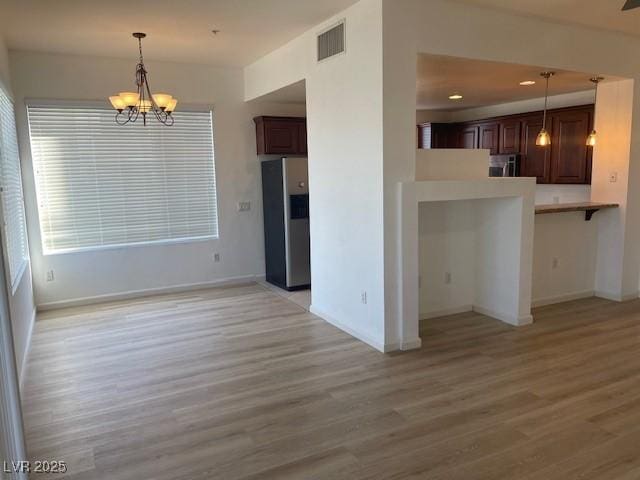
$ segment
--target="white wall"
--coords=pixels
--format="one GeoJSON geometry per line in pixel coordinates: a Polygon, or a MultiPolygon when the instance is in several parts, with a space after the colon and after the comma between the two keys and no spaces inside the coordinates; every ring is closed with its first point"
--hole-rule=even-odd
{"type": "Polygon", "coordinates": [[[39,306],[58,306],[73,302],[157,289],[161,290],[186,285],[202,285],[229,280],[251,279],[264,274],[263,239],[261,205],[260,172],[255,149],[255,132],[252,116],[262,114],[304,115],[304,108],[297,105],[265,105],[243,102],[243,70],[148,61],[147,65],[155,90],[172,92],[182,104],[214,106],[214,133],[220,239],[198,242],[122,248],[44,256],[42,252],[25,106],[25,99],[98,100],[105,101],[108,95],[125,89],[131,80],[136,60],[41,54],[25,52],[10,52],[12,78],[15,92],[31,251],[36,299],[39,306]],[[241,201],[251,201],[251,212],[237,213],[237,203],[241,201]],[[56,281],[46,282],[47,270],[54,270],[56,281]],[[213,252],[221,253],[221,263],[213,263],[213,252]]]}
{"type": "MultiPolygon", "coordinates": [[[[549,68],[601,73],[606,76],[635,77],[640,71],[640,58],[615,56],[610,52],[635,51],[640,45],[639,40],[629,36],[577,26],[555,24],[536,18],[516,16],[505,12],[440,0],[383,0],[384,58],[384,156],[385,297],[387,341],[392,341],[400,332],[399,290],[393,287],[397,277],[400,253],[397,243],[397,235],[400,212],[396,190],[398,182],[409,181],[414,173],[414,155],[416,79],[416,54],[426,53],[532,65],[545,65],[549,68]]],[[[609,241],[618,260],[607,265],[614,277],[623,278],[624,286],[617,289],[618,294],[633,286],[637,297],[638,277],[633,271],[639,262],[637,253],[640,241],[624,242],[625,249],[609,241]],[[628,264],[628,274],[620,266],[628,264]]],[[[640,123],[634,122],[632,133],[631,163],[640,166],[640,123]]],[[[621,230],[620,225],[613,227],[618,234],[637,233],[640,216],[621,211],[633,228],[621,230]]],[[[635,190],[640,191],[640,167],[633,174],[635,190]]],[[[594,157],[594,179],[600,175],[597,152],[594,157]]],[[[634,113],[640,108],[640,100],[636,94],[633,98],[634,113]]],[[[627,188],[620,186],[622,196],[627,197],[627,188]]]]}
{"type": "Polygon", "coordinates": [[[479,149],[416,149],[416,169],[415,180],[419,181],[424,180],[454,180],[477,179],[485,179],[488,177],[489,161],[489,150],[479,149]]]}
{"type": "MultiPolygon", "coordinates": [[[[362,167],[362,154],[371,154],[366,178],[355,176],[351,185],[366,184],[369,188],[358,197],[372,206],[365,217],[352,216],[365,224],[370,222],[370,239],[364,240],[359,232],[337,247],[351,253],[352,262],[364,267],[362,273],[370,279],[384,271],[384,300],[368,307],[371,316],[379,316],[378,308],[383,306],[384,340],[385,345],[399,345],[405,334],[400,299],[403,294],[402,264],[400,260],[403,250],[399,243],[400,217],[404,215],[399,202],[398,183],[411,181],[415,172],[415,142],[416,54],[426,53],[523,64],[633,78],[640,70],[640,59],[610,54],[621,51],[635,51],[640,44],[638,39],[620,34],[578,26],[556,24],[544,20],[442,0],[363,0],[340,15],[347,18],[347,54],[342,57],[352,61],[345,69],[357,82],[351,83],[339,74],[327,79],[322,88],[307,89],[308,106],[325,102],[334,103],[336,92],[350,90],[355,97],[337,109],[335,118],[368,118],[355,137],[349,131],[336,132],[322,122],[309,121],[310,159],[312,164],[314,137],[329,143],[337,141],[342,151],[349,151],[349,156],[340,155],[340,167],[348,172],[354,167],[362,167]],[[364,53],[358,49],[357,61],[350,57],[350,43],[357,37],[370,42],[377,38],[375,21],[362,30],[362,20],[378,14],[382,2],[382,54],[380,59],[376,40],[364,53]],[[379,257],[369,255],[380,246],[375,225],[383,222],[384,267],[378,268],[379,257]],[[382,192],[378,189],[379,181],[376,149],[381,131],[383,136],[382,192]],[[382,129],[378,128],[375,107],[380,98],[377,88],[382,84],[382,129]],[[383,195],[383,212],[378,211],[379,194],[383,195]],[[382,60],[382,83],[376,76],[382,60]],[[370,142],[366,147],[362,139],[365,134],[370,142]],[[360,250],[364,244],[369,250],[366,255],[360,250]],[[365,266],[363,260],[367,255],[370,262],[365,266]],[[363,70],[363,64],[373,68],[363,70]]],[[[314,65],[315,34],[340,17],[336,16],[245,69],[245,97],[253,98],[314,75],[322,66],[314,65]]],[[[359,282],[340,282],[350,293],[338,296],[334,305],[346,306],[356,295],[359,282]]],[[[349,310],[340,309],[340,317],[361,326],[362,311],[350,304],[349,310]]],[[[640,123],[633,126],[632,161],[640,163],[640,123]]],[[[630,246],[630,251],[618,249],[618,256],[633,263],[640,263],[640,256],[635,255],[636,246],[630,246]]],[[[614,275],[625,276],[625,285],[633,284],[637,293],[638,281],[629,267],[628,272],[616,271],[614,275]]],[[[630,176],[640,187],[640,167],[630,176]]],[[[640,214],[636,219],[625,211],[623,215],[640,226],[640,214]]],[[[634,110],[640,107],[640,100],[634,96],[634,110]]],[[[325,259],[338,250],[324,250],[325,259]]],[[[342,229],[342,218],[332,224],[342,229]]],[[[640,228],[630,228],[627,232],[640,233],[640,228]]],[[[333,194],[351,196],[335,189],[333,194]]],[[[337,65],[338,58],[326,63],[337,65]]]]}
{"type": "Polygon", "coordinates": [[[593,295],[595,290],[595,279],[598,233],[598,223],[603,212],[596,213],[590,222],[586,222],[584,212],[569,212],[565,213],[536,215],[535,224],[534,247],[533,286],[532,294],[534,306],[538,306],[593,295]]]}
{"type": "Polygon", "coordinates": [[[420,295],[420,315],[421,319],[467,311],[471,310],[475,300],[476,241],[476,201],[422,202],[419,206],[420,295]],[[446,282],[448,273],[451,281],[446,282]]]}
{"type": "Polygon", "coordinates": [[[306,78],[311,237],[312,311],[379,349],[385,349],[384,329],[383,240],[381,224],[383,203],[382,190],[382,0],[363,0],[313,29],[245,69],[245,98],[253,98],[306,78]],[[346,52],[322,62],[316,63],[316,34],[342,18],[346,19],[346,52]],[[366,305],[361,299],[366,291],[366,305]]]}
{"type": "Polygon", "coordinates": [[[596,273],[596,292],[601,296],[617,300],[621,300],[638,297],[640,241],[640,197],[638,193],[640,186],[639,172],[640,168],[640,141],[638,116],[640,116],[640,83],[630,80],[600,84],[595,126],[598,133],[598,142],[594,149],[592,192],[592,200],[620,203],[620,209],[598,213],[602,227],[599,232],[598,245],[598,257],[596,273]],[[609,181],[610,174],[614,174],[618,177],[616,183],[609,181]]]}

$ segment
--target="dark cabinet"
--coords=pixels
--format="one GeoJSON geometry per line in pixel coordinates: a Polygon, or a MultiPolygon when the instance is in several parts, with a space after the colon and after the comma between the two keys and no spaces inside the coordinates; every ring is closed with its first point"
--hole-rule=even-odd
{"type": "Polygon", "coordinates": [[[272,117],[262,116],[254,118],[256,126],[257,154],[260,155],[268,154],[297,155],[307,155],[306,128],[306,119],[295,117],[272,117]]]}
{"type": "Polygon", "coordinates": [[[521,155],[521,162],[520,175],[524,177],[536,177],[538,183],[549,183],[550,177],[550,149],[545,147],[540,147],[536,145],[536,138],[543,125],[543,117],[540,115],[527,117],[522,120],[521,155]]]}
{"type": "Polygon", "coordinates": [[[451,128],[449,124],[439,123],[432,123],[430,135],[431,135],[431,148],[450,148],[451,142],[451,128]]]}
{"type": "Polygon", "coordinates": [[[587,184],[591,183],[592,149],[586,146],[586,140],[592,128],[594,105],[586,105],[558,109],[548,111],[546,127],[551,136],[551,145],[546,147],[538,147],[535,142],[543,123],[543,112],[535,112],[478,120],[472,122],[444,124],[431,124],[430,136],[431,148],[477,148],[488,149],[491,155],[502,154],[521,154],[520,176],[535,177],[538,183],[573,184],[587,184]]]}
{"type": "Polygon", "coordinates": [[[464,126],[464,125],[457,129],[456,142],[456,148],[467,149],[474,149],[479,147],[479,126],[464,126]]]}
{"type": "Polygon", "coordinates": [[[591,158],[592,149],[586,145],[586,139],[591,130],[592,114],[588,111],[580,109],[559,112],[551,115],[550,119],[552,128],[550,179],[551,183],[576,184],[590,183],[591,158]]]}
{"type": "Polygon", "coordinates": [[[497,155],[499,152],[499,123],[488,123],[486,124],[481,124],[479,127],[479,140],[481,149],[486,149],[490,150],[490,155],[497,155]]]}
{"type": "Polygon", "coordinates": [[[499,154],[515,154],[520,153],[521,131],[521,119],[507,119],[499,123],[499,154]]]}
{"type": "Polygon", "coordinates": [[[432,149],[452,148],[453,140],[452,142],[451,124],[441,123],[423,123],[423,124],[418,125],[417,137],[418,135],[418,148],[423,149],[432,149]]]}
{"type": "Polygon", "coordinates": [[[299,153],[306,155],[307,153],[307,129],[306,120],[298,123],[298,141],[299,153]]]}

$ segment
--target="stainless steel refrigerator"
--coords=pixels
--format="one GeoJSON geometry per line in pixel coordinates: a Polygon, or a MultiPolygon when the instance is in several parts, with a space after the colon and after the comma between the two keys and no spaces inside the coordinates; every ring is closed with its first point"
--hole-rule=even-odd
{"type": "Polygon", "coordinates": [[[309,193],[308,188],[308,168],[307,157],[285,157],[277,160],[269,160],[261,162],[264,221],[265,255],[266,281],[287,290],[296,290],[308,288],[311,282],[310,273],[309,193]]]}

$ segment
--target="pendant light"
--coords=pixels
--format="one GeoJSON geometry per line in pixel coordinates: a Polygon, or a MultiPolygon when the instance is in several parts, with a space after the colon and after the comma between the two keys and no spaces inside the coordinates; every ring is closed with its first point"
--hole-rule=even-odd
{"type": "Polygon", "coordinates": [[[548,97],[549,79],[556,73],[548,71],[540,74],[542,77],[546,79],[545,96],[545,101],[543,117],[543,126],[536,139],[536,145],[545,147],[551,145],[551,138],[549,134],[546,129],[546,121],[548,101],[548,97]]]}
{"type": "Polygon", "coordinates": [[[597,108],[597,104],[598,84],[605,78],[603,77],[597,76],[590,79],[591,82],[595,84],[594,117],[594,128],[590,134],[587,138],[586,145],[593,148],[596,144],[597,138],[595,127],[595,113],[597,108]]]}
{"type": "Polygon", "coordinates": [[[147,125],[147,115],[151,113],[162,124],[169,126],[174,125],[174,117],[172,116],[177,104],[177,100],[170,95],[165,93],[160,93],[152,94],[148,80],[148,73],[144,64],[142,52],[142,41],[147,35],[141,32],[136,32],[131,35],[137,39],[139,48],[139,61],[136,67],[136,92],[121,92],[117,95],[109,97],[111,104],[117,111],[115,120],[119,125],[123,125],[134,122],[142,115],[143,124],[147,125]]]}

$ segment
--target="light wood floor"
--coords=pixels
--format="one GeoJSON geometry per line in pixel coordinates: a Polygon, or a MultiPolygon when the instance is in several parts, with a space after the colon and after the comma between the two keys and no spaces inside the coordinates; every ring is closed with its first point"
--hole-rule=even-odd
{"type": "Polygon", "coordinates": [[[595,298],[537,309],[535,325],[516,329],[474,313],[424,321],[422,350],[384,356],[261,286],[252,285],[72,309],[39,315],[23,394],[30,458],[68,461],[71,479],[296,479],[392,479],[537,480],[571,479],[638,480],[640,476],[640,300],[620,305],[595,298]]]}

